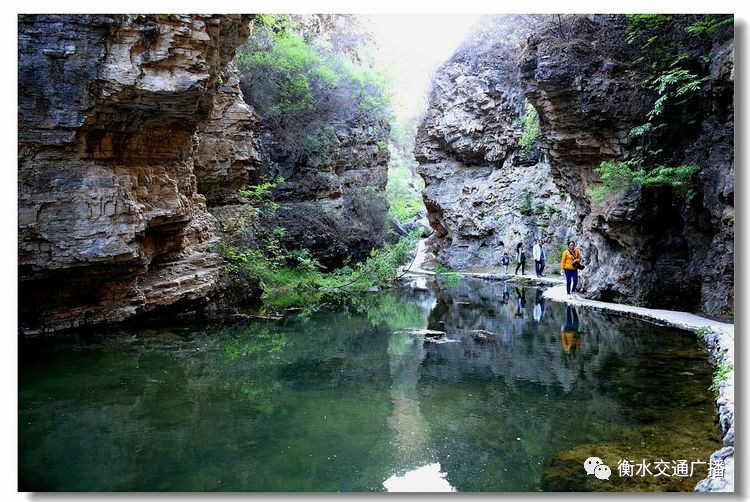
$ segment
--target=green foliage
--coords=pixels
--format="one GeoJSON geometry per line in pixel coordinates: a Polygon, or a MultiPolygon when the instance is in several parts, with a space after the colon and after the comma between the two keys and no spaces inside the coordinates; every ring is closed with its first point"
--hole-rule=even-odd
{"type": "Polygon", "coordinates": [[[698,36],[712,36],[721,29],[727,27],[732,26],[734,22],[733,16],[720,16],[716,18],[712,15],[707,15],[702,19],[692,24],[685,28],[685,30],[688,34],[698,36]]]}
{"type": "Polygon", "coordinates": [[[553,273],[559,274],[560,272],[559,265],[561,261],[562,253],[567,249],[567,245],[564,243],[551,243],[545,248],[546,254],[546,263],[553,265],[557,265],[558,268],[553,268],[553,273]]]}
{"type": "Polygon", "coordinates": [[[521,154],[525,156],[531,153],[536,144],[541,132],[537,111],[530,103],[526,102],[526,114],[523,120],[523,129],[521,137],[519,141],[519,145],[521,149],[521,154]]]}
{"type": "Polygon", "coordinates": [[[389,213],[400,222],[405,223],[413,220],[424,207],[421,194],[422,180],[414,174],[413,169],[409,162],[415,162],[412,158],[408,161],[402,157],[398,149],[390,160],[388,168],[388,181],[386,187],[386,194],[390,207],[389,213]]]}
{"type": "Polygon", "coordinates": [[[438,276],[439,280],[443,284],[448,287],[456,287],[460,284],[461,280],[459,273],[449,273],[447,274],[442,274],[438,276]]]}
{"type": "Polygon", "coordinates": [[[226,242],[220,243],[219,250],[227,261],[226,273],[241,273],[259,279],[263,294],[264,306],[269,309],[277,310],[302,305],[309,306],[319,302],[326,296],[366,290],[373,286],[386,287],[392,285],[395,281],[398,268],[409,260],[415,250],[419,236],[418,232],[414,232],[395,243],[371,251],[369,258],[353,267],[347,267],[328,273],[322,272],[322,267],[310,254],[308,250],[288,251],[280,244],[278,239],[283,236],[283,229],[275,229],[266,240],[263,249],[247,247],[240,249],[226,242]]]}
{"type": "Polygon", "coordinates": [[[241,76],[241,84],[244,96],[262,117],[264,127],[273,133],[275,147],[268,153],[276,160],[296,162],[313,158],[327,161],[335,138],[331,124],[345,124],[351,120],[361,120],[363,116],[380,124],[385,122],[391,95],[385,75],[365,64],[353,63],[345,54],[307,40],[295,31],[298,27],[290,16],[264,14],[255,17],[248,42],[238,49],[235,60],[241,76]]]}
{"type": "Polygon", "coordinates": [[[379,249],[373,249],[368,259],[358,264],[353,268],[346,267],[331,273],[325,282],[325,286],[330,290],[345,288],[352,290],[365,290],[373,286],[384,287],[392,285],[395,281],[398,268],[409,261],[416,249],[416,245],[420,237],[420,232],[417,230],[412,232],[394,244],[389,244],[379,249]]]}
{"type": "Polygon", "coordinates": [[[730,373],[734,370],[733,365],[723,362],[721,362],[716,366],[710,390],[718,392],[721,383],[727,380],[730,373]]]}
{"type": "Polygon", "coordinates": [[[649,173],[642,169],[632,169],[631,162],[603,161],[596,170],[599,175],[601,181],[600,185],[588,188],[587,192],[592,201],[601,202],[609,195],[620,193],[626,189],[635,186],[647,187],[652,186],[671,186],[684,200],[690,200],[696,194],[692,178],[698,169],[696,165],[688,165],[673,167],[658,166],[649,173]]]}
{"type": "Polygon", "coordinates": [[[658,34],[662,32],[667,24],[671,22],[673,16],[661,14],[628,14],[629,24],[626,30],[626,40],[628,44],[636,43],[639,39],[646,38],[642,41],[641,49],[647,49],[656,44],[659,38],[658,34]]]}
{"type": "Polygon", "coordinates": [[[443,274],[456,273],[456,270],[443,264],[443,263],[438,262],[435,267],[434,271],[438,274],[443,274]]]}
{"type": "Polygon", "coordinates": [[[449,287],[453,287],[457,286],[460,282],[460,276],[456,270],[443,264],[438,262],[434,270],[440,280],[444,284],[449,287]]]}
{"type": "MultiPolygon", "coordinates": [[[[404,302],[400,296],[391,291],[385,291],[377,295],[352,294],[350,298],[351,304],[355,312],[366,315],[369,322],[374,326],[387,325],[391,331],[426,326],[428,319],[428,314],[419,308],[417,304],[410,302],[404,302]]],[[[399,344],[401,346],[393,348],[404,350],[407,345],[399,344]]]]}
{"type": "Polygon", "coordinates": [[[711,332],[711,328],[708,326],[701,326],[697,331],[697,336],[702,340],[711,332]]]}
{"type": "Polygon", "coordinates": [[[272,190],[284,182],[284,178],[280,177],[273,181],[264,182],[258,185],[253,185],[239,191],[245,197],[248,204],[255,207],[269,203],[271,200],[271,194],[272,190]]]}
{"type": "Polygon", "coordinates": [[[309,132],[303,136],[302,144],[304,151],[315,152],[317,159],[322,162],[326,162],[330,160],[333,151],[334,143],[338,141],[334,127],[330,124],[317,124],[308,128],[309,132]]]}
{"type": "Polygon", "coordinates": [[[270,326],[261,326],[256,323],[252,323],[247,328],[231,337],[224,345],[224,349],[228,359],[232,361],[240,357],[246,358],[251,357],[261,359],[264,363],[271,362],[276,362],[281,358],[284,348],[290,343],[282,332],[271,331],[270,326]],[[251,337],[248,333],[252,333],[251,337]]]}
{"type": "Polygon", "coordinates": [[[631,144],[623,159],[632,173],[614,173],[610,181],[589,191],[593,200],[600,200],[621,188],[613,185],[673,185],[685,199],[690,199],[694,192],[688,183],[695,166],[664,167],[680,163],[675,158],[675,147],[692,133],[696,133],[706,111],[702,95],[710,78],[711,51],[717,40],[731,39],[733,16],[644,14],[630,14],[628,20],[626,42],[637,47],[640,55],[629,72],[633,82],[639,82],[645,96],[651,96],[651,107],[643,116],[643,122],[630,129],[631,144]],[[673,181],[664,179],[672,176],[677,178],[673,181]]]}

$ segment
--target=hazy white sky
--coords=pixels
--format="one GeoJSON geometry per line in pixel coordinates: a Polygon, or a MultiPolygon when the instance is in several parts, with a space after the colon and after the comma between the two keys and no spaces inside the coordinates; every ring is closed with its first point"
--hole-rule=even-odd
{"type": "Polygon", "coordinates": [[[431,77],[437,67],[451,56],[455,50],[468,35],[472,27],[482,16],[477,14],[376,14],[359,16],[373,33],[378,44],[378,60],[389,67],[393,82],[394,98],[394,111],[400,120],[420,112],[425,105],[431,77]]]}

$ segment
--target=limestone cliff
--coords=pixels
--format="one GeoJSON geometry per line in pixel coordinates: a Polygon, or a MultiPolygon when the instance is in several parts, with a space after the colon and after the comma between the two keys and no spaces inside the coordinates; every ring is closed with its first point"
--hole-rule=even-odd
{"type": "MultiPolygon", "coordinates": [[[[206,209],[206,198],[199,192],[195,168],[195,133],[210,117],[223,70],[247,35],[248,17],[236,15],[183,16],[19,15],[19,175],[18,188],[19,306],[21,331],[34,332],[118,321],[162,307],[201,300],[213,292],[221,267],[221,258],[210,250],[215,222],[206,209]]],[[[253,157],[248,150],[244,165],[253,157]]]]}
{"type": "Polygon", "coordinates": [[[662,165],[694,164],[700,169],[693,181],[698,195],[687,203],[667,187],[635,188],[601,203],[592,201],[586,191],[599,180],[594,170],[604,160],[619,159],[635,146],[631,129],[643,123],[657,96],[640,82],[655,76],[650,75],[636,44],[627,44],[629,20],[623,16],[568,16],[557,23],[543,25],[529,38],[520,68],[525,95],[539,112],[542,132],[541,147],[548,154],[555,182],[574,196],[582,230],[583,251],[590,265],[584,275],[588,296],[608,300],[634,302],[657,307],[702,310],[713,315],[733,310],[733,237],[734,219],[733,196],[733,43],[731,28],[700,41],[685,30],[695,19],[678,15],[659,31],[658,39],[682,49],[684,53],[710,53],[710,73],[686,113],[675,106],[654,143],[662,165]]]}
{"type": "Polygon", "coordinates": [[[436,74],[427,117],[421,126],[416,152],[426,184],[424,195],[430,221],[436,231],[435,248],[439,260],[451,266],[497,266],[500,242],[514,246],[544,232],[559,243],[570,237],[579,240],[588,266],[581,280],[589,297],[656,307],[698,310],[717,315],[732,313],[734,292],[733,53],[732,28],[686,30],[692,23],[703,22],[700,16],[662,16],[654,39],[642,29],[645,42],[626,43],[638,36],[627,17],[619,15],[586,16],[535,16],[519,23],[517,19],[497,18],[493,27],[477,33],[436,74]],[[651,163],[643,167],[693,165],[699,167],[690,184],[698,194],[687,200],[669,186],[632,187],[601,202],[592,201],[588,190],[601,182],[596,170],[603,161],[620,160],[638,152],[638,146],[649,151],[651,163]],[[700,77],[701,65],[707,64],[707,74],[687,96],[664,109],[658,129],[648,133],[649,145],[631,132],[646,121],[659,96],[653,83],[660,49],[692,62],[688,69],[700,77]],[[523,159],[518,147],[524,97],[538,113],[541,132],[537,151],[523,159]],[[540,227],[540,217],[533,210],[541,203],[562,209],[540,227]],[[507,36],[510,25],[527,27],[525,37],[507,36]],[[654,44],[654,54],[643,56],[646,44],[654,44]]]}
{"type": "Polygon", "coordinates": [[[425,181],[424,199],[430,224],[435,230],[432,249],[439,261],[451,267],[474,268],[498,266],[504,250],[513,258],[517,243],[521,243],[529,256],[534,240],[543,236],[554,244],[547,246],[548,257],[556,251],[556,244],[576,235],[577,227],[570,196],[556,187],[549,176],[550,166],[538,148],[524,153],[519,145],[526,110],[516,61],[520,53],[517,47],[484,32],[467,42],[436,72],[427,113],[418,131],[415,157],[420,164],[419,172],[425,181]]]}

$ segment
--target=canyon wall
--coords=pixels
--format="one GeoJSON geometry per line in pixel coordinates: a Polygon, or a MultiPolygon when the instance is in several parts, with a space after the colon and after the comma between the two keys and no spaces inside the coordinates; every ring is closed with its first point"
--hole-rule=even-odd
{"type": "Polygon", "coordinates": [[[662,165],[695,165],[700,169],[691,181],[697,194],[687,201],[668,186],[635,187],[597,203],[586,192],[599,181],[595,170],[603,160],[621,159],[636,146],[631,130],[645,121],[658,96],[643,83],[652,78],[637,43],[626,43],[633,30],[625,16],[596,16],[570,16],[561,20],[563,32],[552,23],[541,27],[528,40],[520,66],[524,93],[539,112],[542,130],[541,147],[548,155],[555,182],[574,196],[581,225],[582,250],[590,266],[583,275],[587,296],[612,301],[636,303],[655,307],[696,310],[715,315],[733,312],[734,283],[733,66],[733,41],[731,30],[705,38],[702,48],[686,30],[693,18],[676,16],[673,28],[658,33],[659,39],[687,51],[705,51],[710,59],[708,76],[690,102],[690,118],[675,105],[657,142],[662,165]]]}
{"type": "Polygon", "coordinates": [[[497,250],[520,241],[530,249],[533,238],[543,233],[559,245],[569,238],[578,240],[588,266],[581,276],[586,297],[648,306],[698,311],[720,316],[734,312],[733,40],[730,27],[696,35],[686,28],[702,18],[678,16],[661,19],[656,43],[707,65],[707,74],[683,101],[666,108],[650,145],[655,166],[695,165],[699,169],[689,182],[696,195],[687,199],[667,184],[643,187],[636,185],[598,201],[592,198],[589,190],[600,185],[599,164],[629,158],[640,144],[631,131],[645,122],[660,95],[652,82],[661,76],[644,54],[630,20],[622,15],[568,16],[497,17],[489,28],[478,31],[436,74],[427,115],[421,128],[415,153],[427,185],[424,194],[429,219],[436,232],[434,247],[438,260],[453,267],[485,267],[498,265],[497,250]],[[535,151],[525,156],[518,149],[524,98],[539,114],[540,133],[535,151]],[[540,228],[542,210],[534,211],[540,202],[561,209],[540,228]],[[519,218],[519,207],[527,212],[530,200],[533,214],[519,218]],[[509,25],[526,27],[513,33],[509,25]],[[707,63],[694,54],[707,54],[707,63]]]}
{"type": "Polygon", "coordinates": [[[521,85],[517,62],[520,52],[518,47],[482,32],[464,45],[435,74],[427,113],[418,131],[415,156],[420,165],[418,171],[425,181],[423,196],[430,224],[435,231],[430,247],[437,260],[450,267],[479,269],[499,266],[503,252],[507,252],[513,262],[517,244],[521,243],[530,258],[533,243],[542,236],[551,242],[546,246],[549,267],[557,266],[550,259],[557,249],[557,244],[577,235],[577,221],[571,196],[557,187],[550,176],[550,165],[538,147],[524,152],[519,144],[527,111],[521,85]]]}
{"type": "MultiPolygon", "coordinates": [[[[242,77],[234,61],[237,49],[248,41],[251,15],[24,15],[19,16],[19,83],[18,250],[20,332],[35,333],[132,320],[212,314],[230,307],[261,302],[262,290],[258,279],[249,275],[226,273],[226,259],[220,252],[222,242],[264,249],[264,234],[282,235],[286,249],[306,248],[328,268],[364,258],[385,241],[387,205],[383,194],[387,177],[389,127],[384,118],[350,105],[325,125],[329,140],[324,151],[293,159],[284,157],[285,140],[304,141],[306,131],[292,127],[288,137],[277,135],[263,114],[242,91],[242,77]],[[272,192],[279,209],[270,215],[250,206],[239,190],[283,175],[286,181],[272,192]]],[[[358,47],[346,42],[351,16],[298,16],[299,30],[312,44],[322,44],[358,64],[358,47]]],[[[337,104],[334,89],[321,97],[337,104]]]]}
{"type": "Polygon", "coordinates": [[[263,155],[263,179],[284,181],[273,189],[273,199],[280,207],[266,225],[272,228],[284,228],[282,243],[288,249],[305,249],[328,270],[365,259],[373,249],[383,246],[389,229],[387,218],[388,206],[385,196],[389,156],[388,145],[390,128],[385,111],[370,101],[380,93],[368,81],[375,72],[363,56],[364,46],[373,42],[353,15],[292,15],[279,23],[287,33],[286,37],[279,34],[279,24],[273,29],[261,27],[241,53],[245,54],[260,50],[276,63],[261,63],[249,56],[250,63],[241,66],[241,86],[245,99],[260,114],[259,131],[263,155]],[[291,43],[304,58],[284,51],[291,43]],[[286,71],[286,66],[296,67],[293,74],[286,71]]]}
{"type": "Polygon", "coordinates": [[[199,189],[195,168],[196,131],[210,118],[221,74],[248,33],[247,15],[183,16],[19,15],[19,136],[18,223],[19,309],[21,330],[28,333],[119,321],[163,307],[201,301],[212,294],[222,266],[221,257],[210,250],[217,237],[214,220],[199,189]]]}

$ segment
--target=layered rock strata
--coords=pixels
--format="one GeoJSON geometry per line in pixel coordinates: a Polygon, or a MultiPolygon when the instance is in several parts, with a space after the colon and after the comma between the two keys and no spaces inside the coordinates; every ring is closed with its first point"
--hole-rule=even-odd
{"type": "Polygon", "coordinates": [[[215,239],[214,220],[206,209],[206,199],[199,191],[195,168],[195,132],[210,116],[221,74],[248,33],[246,16],[179,16],[24,15],[19,17],[19,239],[19,303],[21,331],[34,332],[118,321],[176,303],[199,301],[212,292],[221,268],[221,258],[209,249],[215,239]]]}
{"type": "MultiPolygon", "coordinates": [[[[310,84],[317,104],[309,108],[315,113],[287,111],[280,119],[270,108],[277,105],[266,102],[253,91],[253,81],[258,75],[240,75],[245,101],[254,106],[261,118],[259,124],[263,158],[262,176],[275,180],[283,178],[284,182],[273,190],[273,199],[280,207],[267,226],[284,229],[283,244],[289,249],[305,249],[326,268],[330,269],[365,259],[373,249],[383,246],[388,231],[387,220],[388,207],[385,195],[389,157],[388,145],[390,126],[383,111],[362,101],[362,89],[356,90],[310,84]]],[[[368,70],[363,53],[364,42],[372,42],[355,17],[350,15],[291,15],[295,28],[287,28],[302,39],[310,51],[326,59],[346,60],[359,71],[368,70]]]]}
{"type": "Polygon", "coordinates": [[[509,20],[498,19],[494,28],[477,33],[436,74],[428,112],[421,128],[415,153],[426,183],[424,196],[430,222],[436,233],[434,248],[438,260],[455,267],[497,266],[497,250],[522,242],[530,249],[532,239],[542,234],[561,244],[568,238],[578,239],[588,266],[581,282],[588,297],[655,307],[700,311],[715,316],[731,316],[734,302],[733,38],[721,31],[699,43],[684,30],[693,18],[678,16],[670,22],[677,28],[662,37],[682,48],[710,52],[710,74],[701,84],[692,123],[680,121],[678,113],[666,117],[667,127],[655,149],[663,166],[696,165],[699,170],[691,181],[697,195],[688,201],[669,186],[633,187],[600,203],[591,199],[588,190],[601,182],[596,170],[603,161],[619,161],[636,146],[630,130],[644,123],[658,95],[639,83],[650,77],[639,64],[639,45],[626,43],[630,21],[624,16],[538,16],[531,20],[530,35],[517,47],[506,43],[509,20]],[[538,113],[541,132],[538,139],[538,151],[523,158],[518,148],[525,97],[538,113]],[[558,209],[548,220],[540,218],[549,207],[558,209]]]}

